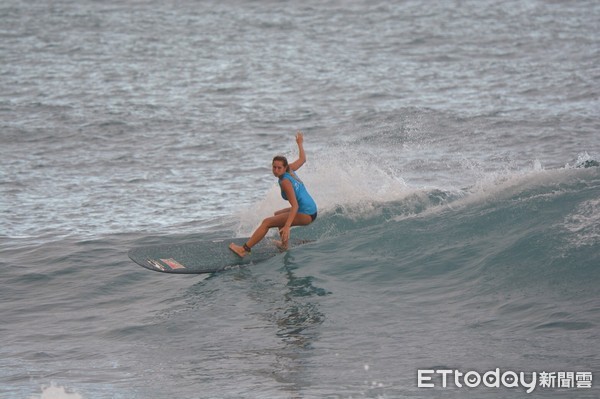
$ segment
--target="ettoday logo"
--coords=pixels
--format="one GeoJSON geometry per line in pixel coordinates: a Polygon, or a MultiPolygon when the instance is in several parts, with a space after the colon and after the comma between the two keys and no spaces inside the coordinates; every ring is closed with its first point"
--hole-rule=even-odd
{"type": "Polygon", "coordinates": [[[471,371],[463,372],[458,370],[442,369],[435,370],[419,369],[417,373],[417,386],[420,388],[433,388],[437,387],[448,388],[449,382],[453,382],[454,386],[458,388],[466,387],[469,388],[476,388],[482,385],[488,388],[516,388],[523,387],[527,393],[533,392],[538,386],[544,388],[591,388],[592,382],[592,372],[529,372],[531,373],[508,371],[502,371],[498,368],[482,373],[475,371],[471,371]]]}

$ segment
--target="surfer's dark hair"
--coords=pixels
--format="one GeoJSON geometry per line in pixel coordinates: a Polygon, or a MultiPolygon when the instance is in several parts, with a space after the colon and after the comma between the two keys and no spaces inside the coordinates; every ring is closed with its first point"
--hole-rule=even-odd
{"type": "Polygon", "coordinates": [[[290,170],[287,158],[286,157],[281,155],[278,155],[274,157],[272,163],[276,162],[274,161],[279,161],[283,162],[283,166],[286,168],[286,172],[289,172],[290,170]]]}

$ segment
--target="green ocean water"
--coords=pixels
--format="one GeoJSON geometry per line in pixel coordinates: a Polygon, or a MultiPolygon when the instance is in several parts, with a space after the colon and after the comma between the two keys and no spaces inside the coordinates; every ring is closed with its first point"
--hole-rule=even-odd
{"type": "MultiPolygon", "coordinates": [[[[78,391],[85,397],[164,397],[175,391],[182,397],[373,397],[523,397],[525,387],[497,389],[448,387],[418,388],[416,370],[509,371],[533,373],[596,371],[599,363],[596,347],[600,317],[597,294],[599,256],[597,223],[600,188],[598,168],[532,172],[506,180],[488,191],[440,200],[440,193],[424,192],[404,200],[375,204],[365,213],[340,208],[324,214],[312,225],[295,234],[318,240],[264,262],[203,277],[160,274],[143,269],[127,259],[125,249],[134,244],[213,238],[225,232],[147,237],[125,234],[84,241],[69,239],[31,246],[24,252],[5,240],[3,265],[5,333],[15,338],[3,349],[2,376],[8,397],[25,396],[23,378],[42,384],[49,380],[78,391]]],[[[531,397],[594,397],[596,389],[549,389],[537,386],[531,397]]]]}

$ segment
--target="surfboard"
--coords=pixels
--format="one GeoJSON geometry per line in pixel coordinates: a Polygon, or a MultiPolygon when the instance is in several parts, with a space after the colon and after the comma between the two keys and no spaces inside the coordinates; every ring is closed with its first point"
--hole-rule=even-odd
{"type": "MultiPolygon", "coordinates": [[[[129,258],[139,265],[151,270],[164,273],[193,274],[213,273],[264,261],[282,253],[272,240],[265,239],[252,248],[252,253],[242,258],[227,248],[231,242],[241,245],[246,242],[248,238],[198,241],[185,243],[135,247],[128,251],[129,258]]],[[[310,240],[290,239],[288,248],[292,248],[311,242],[310,240]]]]}

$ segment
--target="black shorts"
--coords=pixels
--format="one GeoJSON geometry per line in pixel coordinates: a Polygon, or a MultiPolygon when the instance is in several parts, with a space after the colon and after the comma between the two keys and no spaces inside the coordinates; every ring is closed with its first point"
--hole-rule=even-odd
{"type": "Polygon", "coordinates": [[[310,215],[311,219],[311,222],[315,222],[314,221],[317,217],[317,212],[314,212],[316,213],[310,215]]]}

